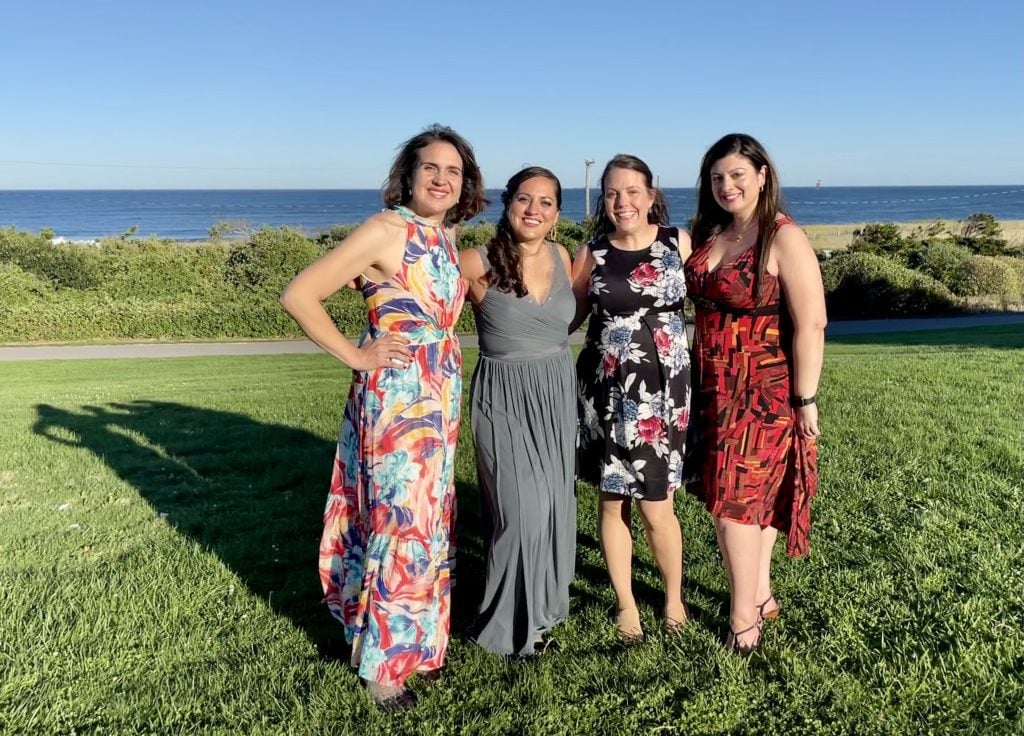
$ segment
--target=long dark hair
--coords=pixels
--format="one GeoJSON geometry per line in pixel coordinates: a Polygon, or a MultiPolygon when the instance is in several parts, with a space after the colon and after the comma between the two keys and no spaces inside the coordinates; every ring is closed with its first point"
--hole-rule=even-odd
{"type": "Polygon", "coordinates": [[[541,177],[548,179],[554,184],[557,207],[561,210],[562,200],[562,189],[558,178],[548,169],[536,165],[522,169],[509,179],[501,196],[503,207],[502,215],[496,227],[496,234],[488,244],[488,258],[490,265],[489,284],[500,291],[507,293],[511,292],[521,298],[528,294],[522,274],[521,250],[512,231],[508,215],[509,208],[521,185],[532,178],[541,177]]]}
{"type": "Polygon", "coordinates": [[[716,162],[729,155],[738,154],[748,159],[757,171],[765,169],[765,180],[763,188],[759,195],[755,214],[758,225],[755,253],[755,298],[760,300],[770,244],[776,228],[775,223],[778,215],[785,215],[778,173],[765,148],[749,134],[733,133],[723,137],[709,148],[702,161],[697,184],[698,190],[698,202],[697,213],[693,223],[693,244],[697,247],[719,234],[732,221],[732,215],[720,207],[714,197],[710,171],[716,162]]]}
{"type": "Polygon", "coordinates": [[[614,225],[608,216],[604,201],[606,180],[611,170],[616,168],[636,171],[643,176],[647,188],[654,191],[654,201],[648,214],[648,223],[664,226],[669,225],[669,214],[667,204],[661,189],[654,186],[654,181],[652,171],[643,160],[635,156],[627,154],[617,154],[606,164],[601,177],[601,194],[597,202],[595,210],[595,235],[599,238],[614,232],[614,225]]]}
{"type": "Polygon", "coordinates": [[[387,179],[382,188],[382,198],[385,206],[406,205],[411,200],[412,194],[411,184],[414,170],[419,163],[419,150],[435,142],[446,142],[454,147],[462,160],[463,175],[462,186],[458,202],[445,213],[444,224],[448,226],[470,219],[485,209],[489,202],[486,198],[482,176],[471,145],[451,128],[434,123],[402,144],[394,160],[387,179]]]}

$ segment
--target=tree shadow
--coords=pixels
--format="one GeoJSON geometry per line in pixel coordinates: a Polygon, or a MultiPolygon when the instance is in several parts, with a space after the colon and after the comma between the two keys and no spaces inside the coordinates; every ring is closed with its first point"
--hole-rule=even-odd
{"type": "Polygon", "coordinates": [[[832,345],[882,345],[951,348],[955,349],[972,348],[1021,349],[1024,345],[1024,322],[998,325],[941,329],[919,329],[914,331],[855,334],[827,334],[827,344],[832,345]]]}
{"type": "Polygon", "coordinates": [[[328,481],[335,443],[294,427],[260,422],[242,414],[159,401],[137,401],[67,410],[44,404],[36,406],[37,418],[32,431],[55,442],[88,450],[106,463],[117,476],[132,486],[174,529],[216,555],[241,579],[248,589],[305,632],[324,657],[348,658],[342,627],[332,620],[324,604],[317,571],[317,554],[328,481]]]}
{"type": "MultiPolygon", "coordinates": [[[[324,658],[348,660],[350,652],[341,626],[327,611],[318,575],[318,549],[335,443],[296,427],[261,422],[241,414],[169,402],[144,400],[68,410],[45,404],[37,405],[33,432],[54,442],[90,451],[143,497],[175,530],[217,556],[258,597],[305,632],[324,658]]],[[[480,532],[479,492],[475,484],[457,480],[457,556],[453,592],[453,632],[466,632],[474,619],[483,589],[485,554],[480,532]]]]}

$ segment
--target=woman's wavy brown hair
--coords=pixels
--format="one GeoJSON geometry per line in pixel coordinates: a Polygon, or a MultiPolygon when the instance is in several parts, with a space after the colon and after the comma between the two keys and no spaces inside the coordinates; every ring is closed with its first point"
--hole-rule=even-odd
{"type": "Polygon", "coordinates": [[[531,166],[519,171],[509,179],[501,196],[503,207],[502,215],[496,227],[496,234],[487,246],[488,259],[490,263],[489,284],[500,291],[507,293],[511,292],[520,298],[527,295],[528,291],[523,281],[521,253],[519,245],[512,231],[508,215],[509,208],[521,185],[528,180],[538,177],[549,179],[554,184],[557,208],[561,210],[562,200],[562,190],[558,178],[548,169],[537,166],[531,166]]]}
{"type": "Polygon", "coordinates": [[[643,175],[646,187],[654,192],[654,201],[648,214],[648,223],[667,227],[669,223],[669,215],[667,203],[661,190],[654,186],[654,178],[651,170],[644,161],[635,156],[627,154],[617,154],[606,165],[601,176],[601,194],[597,202],[595,210],[595,235],[599,238],[614,232],[614,226],[609,217],[604,203],[606,180],[611,170],[617,168],[635,171],[643,175]]]}
{"type": "Polygon", "coordinates": [[[412,195],[411,184],[414,171],[419,163],[419,150],[435,142],[447,142],[455,148],[462,160],[463,175],[462,186],[458,202],[445,213],[444,224],[450,226],[474,217],[485,209],[489,202],[486,198],[482,176],[471,145],[450,127],[433,124],[403,143],[393,163],[386,181],[382,188],[382,198],[385,206],[408,205],[412,195]]]}
{"type": "Polygon", "coordinates": [[[692,232],[694,249],[708,242],[728,226],[732,219],[732,215],[720,207],[715,199],[711,179],[711,169],[718,160],[733,154],[739,154],[749,160],[756,170],[765,169],[764,189],[760,192],[755,213],[758,225],[755,253],[755,299],[760,301],[771,241],[776,229],[775,223],[778,216],[786,214],[784,207],[778,173],[765,148],[752,136],[740,133],[732,133],[723,137],[709,148],[702,161],[697,183],[698,193],[697,215],[694,219],[692,232]]]}

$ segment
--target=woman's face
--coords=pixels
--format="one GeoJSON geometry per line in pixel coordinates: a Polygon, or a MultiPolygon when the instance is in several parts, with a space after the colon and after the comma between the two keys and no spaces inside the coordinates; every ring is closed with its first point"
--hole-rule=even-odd
{"type": "Polygon", "coordinates": [[[627,168],[613,168],[608,172],[603,184],[603,194],[605,210],[617,233],[622,234],[633,232],[648,225],[648,216],[655,199],[653,190],[649,188],[642,173],[627,168]]]}
{"type": "Polygon", "coordinates": [[[555,183],[547,177],[535,176],[522,182],[517,189],[508,206],[507,213],[513,235],[520,244],[541,242],[548,236],[557,219],[559,213],[555,183]]]}
{"type": "Polygon", "coordinates": [[[724,157],[715,162],[710,169],[710,181],[714,198],[720,207],[730,214],[744,216],[752,214],[756,209],[761,188],[765,184],[766,168],[762,166],[759,171],[748,158],[736,152],[724,157]]]}
{"type": "Polygon", "coordinates": [[[460,155],[454,146],[444,141],[436,141],[418,150],[418,162],[411,177],[411,196],[407,206],[419,216],[434,219],[442,219],[447,211],[458,202],[463,184],[463,163],[460,155]]]}

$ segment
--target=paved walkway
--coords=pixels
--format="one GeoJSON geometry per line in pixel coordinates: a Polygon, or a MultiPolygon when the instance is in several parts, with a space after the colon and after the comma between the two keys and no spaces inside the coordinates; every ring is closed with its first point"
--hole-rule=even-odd
{"type": "MultiPolygon", "coordinates": [[[[308,340],[279,340],[281,341],[172,343],[137,343],[102,345],[55,345],[12,347],[0,347],[0,361],[59,360],[110,358],[151,358],[246,355],[298,354],[320,352],[319,348],[308,340]]],[[[993,313],[959,317],[894,319],[886,320],[841,321],[830,324],[827,329],[827,335],[871,334],[941,329],[969,328],[983,326],[1024,325],[1024,313],[993,313]]],[[[467,335],[460,338],[463,347],[477,347],[477,337],[467,335]]],[[[584,334],[576,333],[571,340],[574,344],[582,344],[584,334]]]]}

